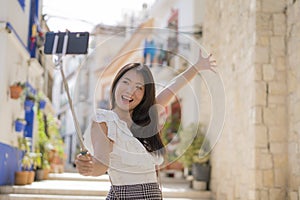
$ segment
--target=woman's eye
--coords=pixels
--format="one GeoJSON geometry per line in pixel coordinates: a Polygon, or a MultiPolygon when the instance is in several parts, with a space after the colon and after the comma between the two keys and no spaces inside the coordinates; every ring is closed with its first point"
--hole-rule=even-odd
{"type": "Polygon", "coordinates": [[[128,85],[130,83],[128,81],[124,80],[123,83],[128,85]]]}
{"type": "Polygon", "coordinates": [[[142,90],[144,88],[140,86],[135,87],[139,90],[142,90]]]}

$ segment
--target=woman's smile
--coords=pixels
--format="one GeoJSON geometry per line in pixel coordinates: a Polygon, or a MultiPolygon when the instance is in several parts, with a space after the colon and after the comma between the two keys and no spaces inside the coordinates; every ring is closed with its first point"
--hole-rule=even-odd
{"type": "Polygon", "coordinates": [[[116,85],[115,96],[116,104],[120,109],[125,110],[133,110],[142,100],[144,96],[144,81],[143,76],[136,71],[134,70],[129,70],[129,71],[125,73],[123,77],[119,80],[117,86],[116,85]]]}

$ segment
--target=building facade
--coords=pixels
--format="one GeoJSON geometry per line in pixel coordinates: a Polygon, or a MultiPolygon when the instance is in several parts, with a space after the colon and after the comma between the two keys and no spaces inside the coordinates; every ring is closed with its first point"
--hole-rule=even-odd
{"type": "MultiPolygon", "coordinates": [[[[10,89],[11,86],[19,82],[25,84],[26,88],[26,96],[29,93],[36,95],[39,93],[43,94],[47,102],[47,112],[54,112],[51,106],[51,89],[52,87],[51,82],[53,77],[51,65],[51,58],[44,57],[42,52],[43,34],[46,29],[44,25],[41,13],[42,1],[36,0],[0,0],[0,68],[1,74],[0,83],[0,116],[1,120],[0,147],[0,166],[1,172],[0,181],[0,185],[9,184],[14,184],[14,172],[20,169],[20,161],[21,157],[18,157],[18,137],[27,137],[31,139],[31,143],[34,144],[37,131],[37,127],[35,115],[37,110],[35,107],[26,110],[24,104],[25,96],[13,98],[10,89]],[[24,131],[19,132],[15,128],[15,121],[19,118],[25,119],[27,123],[24,131]]],[[[34,148],[32,144],[31,148],[34,148]]]]}

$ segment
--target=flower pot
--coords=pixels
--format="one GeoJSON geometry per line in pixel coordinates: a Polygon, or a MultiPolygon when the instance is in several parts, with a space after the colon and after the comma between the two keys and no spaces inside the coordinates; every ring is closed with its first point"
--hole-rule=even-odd
{"type": "Polygon", "coordinates": [[[43,176],[43,180],[47,180],[49,177],[49,175],[50,169],[44,169],[43,176]]]}
{"type": "Polygon", "coordinates": [[[44,108],[45,110],[46,102],[45,100],[44,100],[40,100],[39,103],[39,109],[43,110],[44,108]]]}
{"type": "Polygon", "coordinates": [[[32,100],[25,100],[24,105],[25,112],[30,112],[32,109],[34,105],[34,101],[32,100]]]}
{"type": "Polygon", "coordinates": [[[42,169],[37,169],[35,173],[35,181],[39,181],[43,180],[44,174],[44,170],[42,169]]]}
{"type": "Polygon", "coordinates": [[[26,185],[28,181],[28,171],[17,171],[19,172],[15,172],[15,185],[26,185]]]}
{"type": "Polygon", "coordinates": [[[21,86],[16,85],[12,85],[11,87],[10,85],[10,97],[13,99],[18,99],[21,95],[23,90],[21,86]]]}
{"type": "Polygon", "coordinates": [[[35,176],[35,172],[33,171],[28,171],[28,173],[27,184],[31,184],[34,180],[35,176]]]}
{"type": "Polygon", "coordinates": [[[193,163],[192,168],[192,174],[194,178],[194,180],[199,181],[209,182],[210,178],[210,173],[211,167],[207,164],[193,163]]]}
{"type": "Polygon", "coordinates": [[[23,132],[25,127],[25,125],[22,121],[18,120],[16,120],[15,123],[15,131],[18,132],[23,132]]]}

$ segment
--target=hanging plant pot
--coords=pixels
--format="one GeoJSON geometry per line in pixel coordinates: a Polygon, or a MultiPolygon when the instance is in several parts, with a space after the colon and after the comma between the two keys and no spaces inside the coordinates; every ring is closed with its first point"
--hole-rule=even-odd
{"type": "Polygon", "coordinates": [[[23,89],[21,86],[17,85],[13,85],[11,86],[10,87],[10,97],[13,99],[17,99],[21,96],[23,89]]]}
{"type": "Polygon", "coordinates": [[[43,110],[44,108],[45,110],[46,102],[45,100],[44,100],[40,100],[39,103],[39,109],[43,110]]]}
{"type": "Polygon", "coordinates": [[[32,109],[34,105],[34,101],[29,99],[26,99],[24,102],[24,106],[25,112],[30,112],[32,109]]]}
{"type": "Polygon", "coordinates": [[[15,121],[15,131],[18,132],[23,132],[25,127],[25,121],[23,120],[18,119],[16,120],[15,121]]]}

